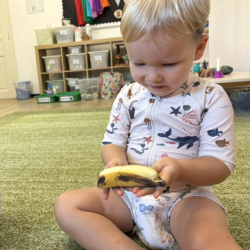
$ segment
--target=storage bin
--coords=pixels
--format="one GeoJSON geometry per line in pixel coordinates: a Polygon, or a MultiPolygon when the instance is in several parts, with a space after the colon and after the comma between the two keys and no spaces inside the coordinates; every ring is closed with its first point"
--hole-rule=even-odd
{"type": "Polygon", "coordinates": [[[88,53],[90,57],[90,63],[91,68],[95,69],[96,68],[103,68],[108,67],[108,62],[109,50],[105,50],[101,51],[89,52],[88,53]]]}
{"type": "Polygon", "coordinates": [[[53,56],[46,56],[41,58],[43,58],[45,62],[45,66],[46,72],[57,72],[62,71],[61,55],[57,55],[53,56]]]}
{"type": "Polygon", "coordinates": [[[42,29],[38,30],[34,30],[36,33],[37,44],[40,45],[45,45],[54,44],[56,43],[55,30],[56,29],[42,29]]]}
{"type": "Polygon", "coordinates": [[[67,82],[68,86],[69,84],[70,92],[74,92],[78,91],[78,92],[80,91],[80,87],[78,82],[79,78],[66,78],[67,82]]]}
{"type": "Polygon", "coordinates": [[[91,100],[98,99],[100,95],[99,90],[98,83],[98,79],[100,78],[87,78],[85,79],[79,79],[78,82],[80,87],[81,99],[84,100],[91,100]]]}
{"type": "Polygon", "coordinates": [[[82,50],[82,46],[74,46],[72,47],[68,47],[68,54],[76,54],[84,52],[82,50]]]}
{"type": "Polygon", "coordinates": [[[56,37],[57,43],[67,43],[74,42],[74,30],[76,27],[72,25],[68,25],[70,26],[64,26],[56,28],[55,27],[56,37]]]}
{"type": "Polygon", "coordinates": [[[85,65],[85,53],[80,53],[76,54],[68,54],[66,55],[68,58],[69,69],[72,70],[84,69],[86,68],[85,65]]]}
{"type": "Polygon", "coordinates": [[[53,87],[54,88],[55,88],[57,93],[65,92],[64,91],[64,80],[62,79],[58,80],[48,80],[46,81],[47,83],[52,85],[53,87]]]}
{"type": "Polygon", "coordinates": [[[19,82],[15,82],[13,83],[15,87],[17,95],[17,99],[19,100],[23,100],[30,99],[31,95],[30,81],[21,81],[19,82]]]}
{"type": "Polygon", "coordinates": [[[80,92],[79,91],[77,92],[70,92],[62,93],[58,93],[57,96],[59,98],[59,102],[75,102],[80,100],[81,98],[80,92]]]}
{"type": "Polygon", "coordinates": [[[235,91],[229,90],[231,91],[227,91],[227,93],[230,99],[232,105],[235,110],[245,110],[250,111],[250,91],[235,91]]]}
{"type": "Polygon", "coordinates": [[[37,98],[37,103],[39,104],[54,103],[58,101],[58,97],[55,95],[51,95],[43,94],[41,95],[35,96],[36,100],[37,98]]]}

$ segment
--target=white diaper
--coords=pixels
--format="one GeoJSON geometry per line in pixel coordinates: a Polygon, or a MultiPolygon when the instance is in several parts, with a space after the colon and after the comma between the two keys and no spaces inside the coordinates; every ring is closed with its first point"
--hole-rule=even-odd
{"type": "Polygon", "coordinates": [[[137,196],[130,192],[124,190],[124,194],[122,197],[128,206],[131,212],[133,220],[136,224],[133,231],[137,234],[143,243],[147,246],[152,249],[163,249],[180,250],[171,232],[170,227],[170,218],[171,212],[175,205],[184,198],[190,197],[197,196],[205,197],[214,201],[219,204],[226,213],[227,213],[219,199],[214,195],[212,187],[208,186],[205,187],[197,187],[179,191],[175,192],[168,192],[164,193],[159,197],[156,200],[153,195],[149,195],[138,198],[137,196]]]}

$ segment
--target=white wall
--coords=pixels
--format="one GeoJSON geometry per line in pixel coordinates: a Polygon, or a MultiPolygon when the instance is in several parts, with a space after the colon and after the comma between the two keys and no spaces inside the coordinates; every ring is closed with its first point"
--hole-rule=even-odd
{"type": "Polygon", "coordinates": [[[209,59],[211,67],[216,67],[216,62],[217,58],[220,58],[220,66],[229,65],[233,67],[235,72],[240,71],[250,71],[250,0],[211,0],[211,10],[209,19],[210,21],[210,26],[209,31],[210,35],[209,46],[209,59]]]}
{"type": "Polygon", "coordinates": [[[60,1],[56,0],[44,0],[44,5],[45,11],[41,13],[33,14],[27,14],[26,9],[26,0],[9,0],[11,16],[15,50],[17,62],[18,73],[18,77],[19,81],[26,80],[31,80],[32,85],[32,93],[39,93],[39,88],[36,65],[35,52],[34,48],[37,44],[36,37],[34,30],[46,28],[46,23],[51,23],[52,27],[60,26],[61,22],[60,1]]]}
{"type": "MultiPolygon", "coordinates": [[[[207,48],[204,55],[201,60],[209,60],[210,67],[216,66],[216,58],[220,58],[221,65],[228,65],[233,66],[234,71],[250,71],[250,14],[250,0],[211,0],[211,7],[209,35],[209,51],[207,48]]],[[[44,0],[44,4],[45,12],[36,14],[26,14],[26,0],[9,0],[10,9],[13,28],[15,49],[16,54],[19,80],[31,80],[32,84],[32,94],[39,94],[39,88],[36,65],[35,52],[34,48],[37,44],[36,37],[34,30],[46,28],[46,23],[51,23],[51,27],[56,27],[61,26],[61,0],[44,0]]],[[[119,26],[114,27],[93,29],[93,39],[97,39],[115,37],[121,37],[119,26]]]]}
{"type": "MultiPolygon", "coordinates": [[[[14,39],[14,43],[17,62],[18,74],[18,81],[26,80],[30,80],[32,88],[31,93],[34,94],[39,94],[39,86],[37,72],[35,53],[34,47],[37,45],[36,34],[34,30],[42,29],[46,28],[46,24],[50,23],[52,28],[61,26],[61,0],[44,0],[44,12],[40,13],[32,14],[27,14],[26,9],[26,0],[9,0],[9,1],[14,39]]],[[[93,29],[93,39],[102,38],[117,37],[121,36],[118,26],[104,29],[93,29]]]]}

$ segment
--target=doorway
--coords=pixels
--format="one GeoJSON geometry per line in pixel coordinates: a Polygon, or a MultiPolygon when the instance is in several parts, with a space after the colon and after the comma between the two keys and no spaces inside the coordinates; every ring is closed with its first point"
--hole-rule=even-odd
{"type": "Polygon", "coordinates": [[[8,0],[0,0],[0,99],[11,99],[16,98],[16,92],[14,87],[13,82],[17,81],[17,71],[14,46],[12,37],[12,28],[9,9],[8,0]]]}

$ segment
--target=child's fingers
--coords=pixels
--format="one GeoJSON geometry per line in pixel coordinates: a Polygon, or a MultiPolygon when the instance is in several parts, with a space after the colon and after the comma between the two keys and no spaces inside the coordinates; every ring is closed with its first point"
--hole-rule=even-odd
{"type": "Polygon", "coordinates": [[[158,198],[166,188],[167,187],[156,187],[154,194],[154,198],[158,198]]]}
{"type": "Polygon", "coordinates": [[[133,186],[132,191],[135,195],[138,191],[143,189],[145,187],[134,187],[133,186]]]}
{"type": "Polygon", "coordinates": [[[122,196],[123,196],[124,193],[123,193],[122,189],[117,187],[118,188],[113,188],[113,190],[117,195],[122,196]]]}
{"type": "Polygon", "coordinates": [[[107,200],[109,196],[110,189],[103,189],[103,196],[104,200],[107,200]]]}
{"type": "Polygon", "coordinates": [[[136,193],[133,191],[134,194],[136,194],[138,198],[139,197],[147,195],[154,193],[154,192],[156,188],[154,187],[146,187],[139,189],[136,193]]]}

